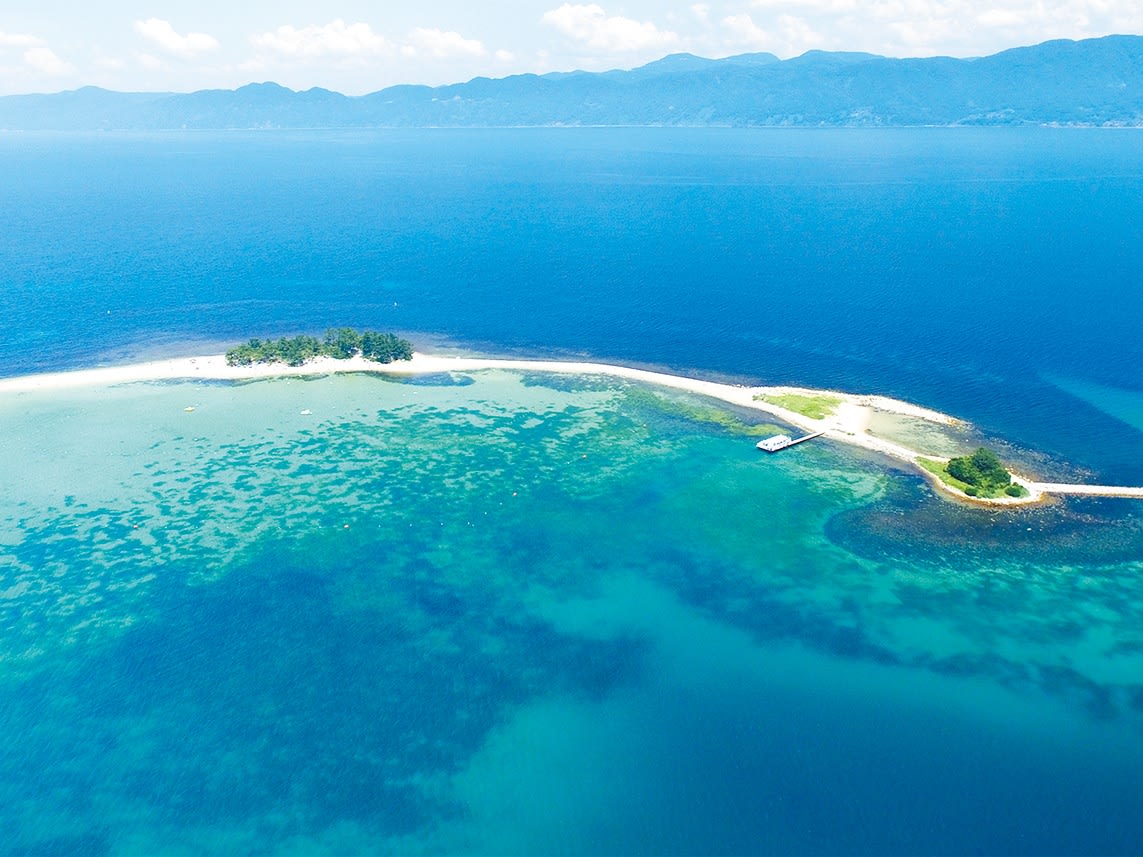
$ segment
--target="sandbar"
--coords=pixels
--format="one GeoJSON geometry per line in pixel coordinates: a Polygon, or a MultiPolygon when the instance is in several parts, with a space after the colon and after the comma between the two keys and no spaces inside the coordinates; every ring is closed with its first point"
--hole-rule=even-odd
{"type": "Polygon", "coordinates": [[[281,364],[227,365],[224,354],[179,358],[125,365],[0,379],[0,395],[139,382],[195,379],[238,381],[278,377],[323,375],[348,372],[368,372],[398,376],[502,369],[507,370],[615,377],[689,392],[765,413],[809,433],[821,433],[826,438],[874,452],[906,464],[925,476],[937,490],[958,500],[990,506],[1015,506],[1041,502],[1050,494],[1143,498],[1143,487],[1043,483],[1013,472],[1013,479],[1029,492],[1025,497],[970,498],[940,480],[917,462],[922,457],[947,462],[947,457],[924,452],[868,433],[871,414],[876,411],[901,415],[945,426],[965,425],[962,421],[943,413],[885,396],[785,386],[742,386],[601,362],[430,355],[416,352],[411,360],[380,364],[357,357],[346,360],[320,357],[295,368],[281,364]],[[828,396],[839,401],[831,414],[817,420],[763,399],[791,395],[815,397],[828,396]]]}

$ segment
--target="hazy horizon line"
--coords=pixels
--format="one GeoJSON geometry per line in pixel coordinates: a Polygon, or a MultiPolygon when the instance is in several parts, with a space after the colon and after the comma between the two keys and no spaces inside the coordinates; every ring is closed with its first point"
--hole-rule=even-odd
{"type": "Polygon", "coordinates": [[[664,61],[674,57],[687,57],[712,62],[717,62],[739,58],[768,56],[773,58],[773,64],[792,63],[814,54],[835,55],[861,55],[873,60],[908,61],[917,62],[938,59],[948,59],[965,62],[989,58],[1012,51],[1034,48],[1057,43],[1079,44],[1121,38],[1143,38],[1142,34],[1124,33],[1113,33],[1102,36],[1079,39],[1059,38],[1028,44],[1017,44],[991,53],[967,56],[954,56],[947,54],[935,54],[928,56],[893,56],[857,50],[831,50],[814,48],[784,59],[769,51],[750,51],[715,57],[708,57],[686,51],[670,52],[652,60],[628,67],[616,67],[598,71],[576,68],[538,72],[518,72],[497,77],[478,75],[465,79],[438,84],[407,82],[391,84],[356,95],[318,84],[303,88],[296,89],[273,80],[251,80],[233,87],[207,87],[185,90],[157,89],[113,89],[95,84],[83,84],[70,89],[0,94],[0,99],[61,95],[90,90],[133,95],[187,95],[203,92],[236,92],[244,88],[270,85],[295,93],[303,93],[318,90],[335,94],[349,99],[362,98],[395,88],[422,88],[432,90],[464,85],[479,80],[499,81],[522,77],[547,77],[579,74],[592,75],[632,72],[664,61]]]}

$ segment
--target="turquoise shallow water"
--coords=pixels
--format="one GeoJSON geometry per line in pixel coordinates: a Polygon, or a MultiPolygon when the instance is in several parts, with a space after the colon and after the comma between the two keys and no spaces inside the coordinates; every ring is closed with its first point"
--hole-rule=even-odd
{"type": "Polygon", "coordinates": [[[754,451],[758,417],[611,380],[488,372],[396,382],[363,375],[229,384],[139,384],[0,399],[4,492],[0,509],[0,852],[61,854],[240,853],[1137,853],[1143,772],[1143,515],[1127,501],[1086,502],[1007,514],[961,508],[935,497],[919,478],[824,442],[772,457],[754,451]]]}

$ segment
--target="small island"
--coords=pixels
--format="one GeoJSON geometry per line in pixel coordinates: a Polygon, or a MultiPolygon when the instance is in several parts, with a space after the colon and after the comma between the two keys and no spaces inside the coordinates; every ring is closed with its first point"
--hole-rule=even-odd
{"type": "Polygon", "coordinates": [[[400,360],[411,360],[413,355],[412,343],[393,334],[366,330],[360,333],[353,328],[342,327],[328,329],[323,339],[304,335],[269,340],[251,339],[246,343],[230,349],[224,354],[228,366],[250,366],[256,363],[266,364],[283,363],[292,367],[301,366],[316,358],[325,357],[340,360],[347,360],[359,356],[368,361],[385,364],[400,360]]]}
{"type": "MultiPolygon", "coordinates": [[[[684,391],[741,407],[760,411],[816,436],[859,447],[913,466],[944,494],[964,502],[993,506],[1017,506],[1040,502],[1048,495],[1143,498],[1143,486],[1043,482],[1007,471],[994,453],[982,448],[967,456],[949,459],[930,449],[918,449],[913,441],[898,442],[871,431],[871,419],[886,414],[949,427],[964,426],[957,418],[913,404],[879,395],[783,386],[757,387],[736,385],[619,365],[589,362],[414,354],[410,343],[391,334],[335,327],[320,340],[310,335],[264,341],[256,339],[221,354],[161,360],[145,363],[0,379],[0,395],[47,391],[82,386],[185,379],[213,379],[239,381],[286,376],[313,376],[343,372],[368,372],[399,376],[499,370],[610,377],[684,391]]],[[[724,424],[727,418],[704,408],[702,421],[724,424]]],[[[770,426],[746,433],[770,432],[770,426]]]]}
{"type": "Polygon", "coordinates": [[[937,476],[941,481],[973,498],[995,499],[1004,496],[1015,498],[1027,497],[1029,493],[1024,486],[1014,481],[1010,472],[1002,463],[996,453],[981,446],[970,455],[957,457],[944,461],[930,458],[918,457],[918,462],[923,468],[937,476]]]}

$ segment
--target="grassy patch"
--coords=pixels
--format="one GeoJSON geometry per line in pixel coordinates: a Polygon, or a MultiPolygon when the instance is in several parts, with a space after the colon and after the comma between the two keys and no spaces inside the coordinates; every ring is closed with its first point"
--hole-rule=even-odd
{"type": "Polygon", "coordinates": [[[789,410],[812,419],[823,419],[833,415],[836,409],[842,402],[841,398],[827,395],[811,396],[799,394],[783,394],[781,395],[756,395],[755,399],[789,410]]]}
{"type": "Polygon", "coordinates": [[[970,487],[968,484],[957,479],[948,473],[946,462],[939,461],[918,456],[917,461],[921,467],[937,476],[942,482],[963,492],[970,487]]]}

